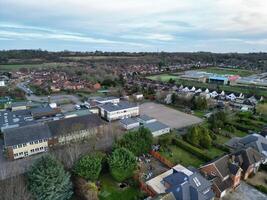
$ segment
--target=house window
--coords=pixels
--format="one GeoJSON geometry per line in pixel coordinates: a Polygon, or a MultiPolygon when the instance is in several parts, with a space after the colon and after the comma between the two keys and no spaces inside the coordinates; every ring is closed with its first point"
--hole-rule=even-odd
{"type": "Polygon", "coordinates": [[[39,151],[39,148],[35,148],[35,151],[39,151]]]}
{"type": "Polygon", "coordinates": [[[20,152],[19,155],[23,155],[23,152],[20,152]]]}
{"type": "Polygon", "coordinates": [[[34,143],[35,142],[30,142],[30,145],[33,145],[34,143]]]}
{"type": "Polygon", "coordinates": [[[30,152],[33,153],[34,153],[34,149],[31,149],[30,152]]]}
{"type": "Polygon", "coordinates": [[[17,157],[18,155],[18,153],[16,153],[15,152],[14,157],[17,157]]]}
{"type": "Polygon", "coordinates": [[[42,140],[39,140],[39,143],[42,143],[42,140]]]}
{"type": "Polygon", "coordinates": [[[15,145],[14,144],[13,149],[17,149],[17,145],[15,145]]]}
{"type": "Polygon", "coordinates": [[[27,146],[26,145],[26,143],[23,143],[23,147],[27,146]]]}
{"type": "Polygon", "coordinates": [[[21,148],[22,146],[22,144],[20,144],[19,143],[18,148],[21,148]]]}
{"type": "Polygon", "coordinates": [[[38,141],[33,142],[36,144],[38,144],[38,141]]]}
{"type": "Polygon", "coordinates": [[[45,148],[41,147],[40,146],[40,150],[43,150],[45,148]]]}

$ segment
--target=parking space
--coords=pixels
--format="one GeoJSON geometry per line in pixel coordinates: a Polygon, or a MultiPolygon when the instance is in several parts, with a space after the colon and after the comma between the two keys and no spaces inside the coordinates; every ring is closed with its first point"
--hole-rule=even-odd
{"type": "Polygon", "coordinates": [[[157,104],[152,102],[148,102],[140,105],[140,115],[145,114],[152,117],[157,119],[159,121],[164,123],[172,128],[181,128],[193,125],[193,124],[197,124],[202,122],[202,119],[199,118],[195,116],[188,114],[182,112],[168,107],[161,104],[157,104]]]}

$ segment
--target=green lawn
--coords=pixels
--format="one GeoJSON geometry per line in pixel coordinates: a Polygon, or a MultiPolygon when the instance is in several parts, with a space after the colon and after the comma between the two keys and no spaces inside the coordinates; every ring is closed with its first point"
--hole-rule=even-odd
{"type": "Polygon", "coordinates": [[[224,136],[216,134],[218,135],[216,135],[217,137],[216,142],[219,144],[223,145],[224,144],[228,141],[230,140],[230,139],[224,136]]]}
{"type": "Polygon", "coordinates": [[[132,200],[136,200],[140,199],[141,196],[142,198],[142,194],[139,190],[139,188],[127,187],[129,188],[122,189],[119,187],[117,182],[113,180],[111,176],[107,174],[100,176],[101,188],[101,190],[99,194],[99,199],[102,200],[125,200],[123,199],[132,200]]]}
{"type": "Polygon", "coordinates": [[[210,157],[214,158],[218,157],[224,154],[225,153],[227,153],[223,151],[213,146],[214,147],[209,148],[211,149],[205,150],[204,150],[208,156],[212,156],[210,157]]]}
{"type": "Polygon", "coordinates": [[[171,79],[177,80],[176,79],[178,80],[179,78],[178,76],[167,74],[162,74],[158,75],[149,76],[146,78],[153,80],[157,80],[166,82],[170,80],[171,79]]]}
{"type": "Polygon", "coordinates": [[[189,152],[182,149],[178,147],[173,145],[169,145],[168,147],[170,150],[170,152],[166,151],[161,151],[160,154],[166,158],[174,164],[180,164],[186,167],[191,166],[198,167],[202,164],[205,163],[204,161],[198,158],[189,152]]]}
{"type": "Polygon", "coordinates": [[[209,67],[211,68],[200,69],[200,71],[204,71],[210,73],[214,73],[222,75],[226,74],[233,75],[239,75],[243,77],[248,76],[255,74],[255,71],[246,70],[242,69],[235,69],[225,68],[209,67]]]}

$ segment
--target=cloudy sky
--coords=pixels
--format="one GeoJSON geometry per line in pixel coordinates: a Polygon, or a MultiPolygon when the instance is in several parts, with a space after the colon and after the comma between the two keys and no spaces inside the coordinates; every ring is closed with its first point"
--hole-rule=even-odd
{"type": "Polygon", "coordinates": [[[0,0],[0,49],[35,49],[40,48],[55,51],[61,50],[92,51],[96,50],[111,51],[199,51],[226,52],[250,52],[267,51],[267,0],[0,0]]]}

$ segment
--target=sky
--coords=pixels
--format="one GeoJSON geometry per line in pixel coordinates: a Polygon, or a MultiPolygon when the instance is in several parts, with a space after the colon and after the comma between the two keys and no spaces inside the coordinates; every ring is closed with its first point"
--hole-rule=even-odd
{"type": "Polygon", "coordinates": [[[154,52],[162,51],[173,52],[192,52],[199,51],[222,52],[267,52],[267,0],[0,0],[0,49],[40,49],[52,51],[68,50],[73,51],[118,51],[141,52],[147,51],[154,52]]]}

